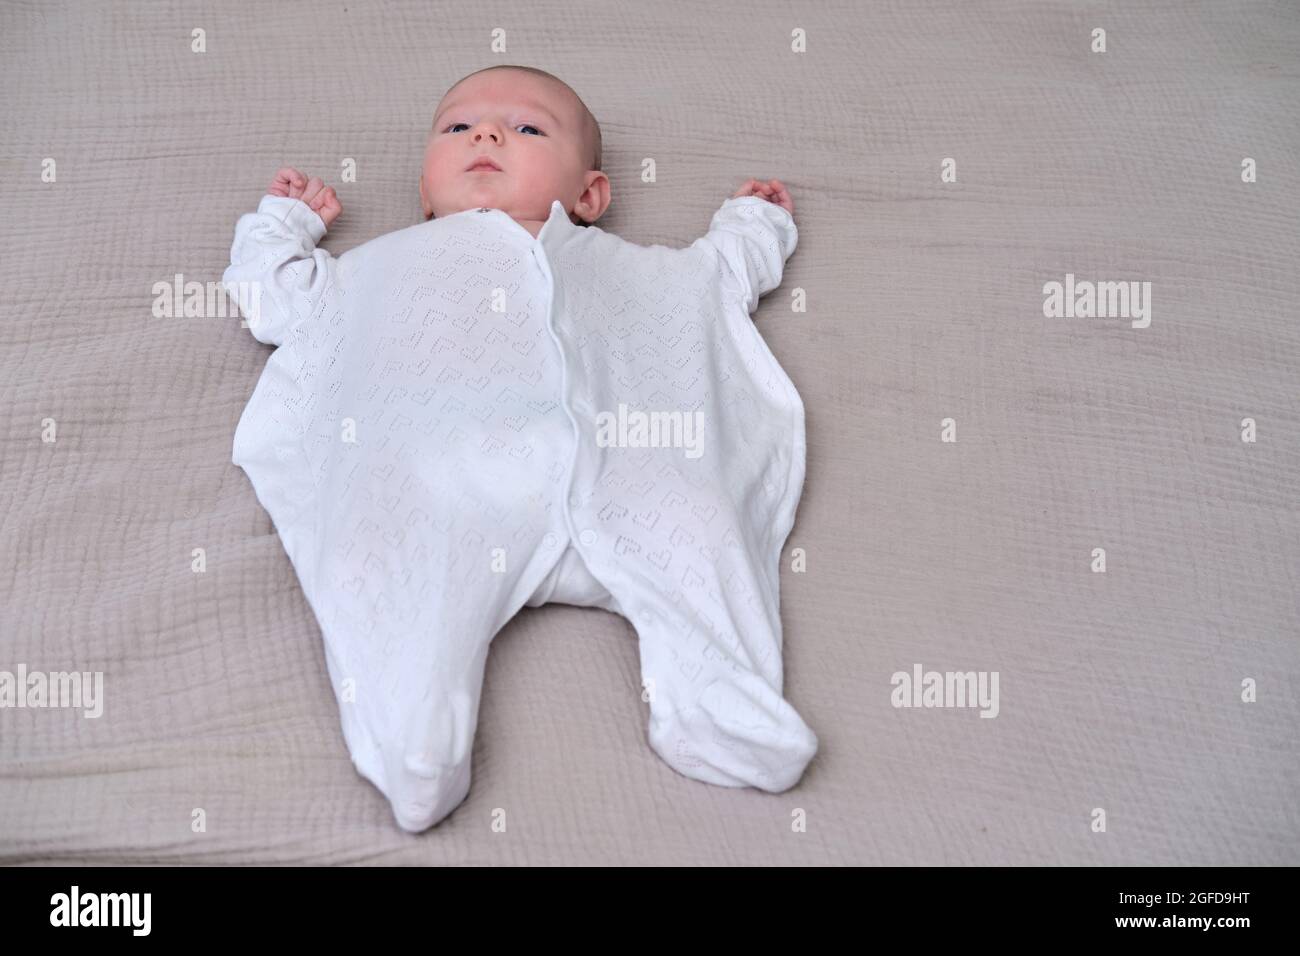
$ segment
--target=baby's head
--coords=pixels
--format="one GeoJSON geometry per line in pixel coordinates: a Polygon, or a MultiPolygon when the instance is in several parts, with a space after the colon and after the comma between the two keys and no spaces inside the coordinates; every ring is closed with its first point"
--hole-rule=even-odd
{"type": "Polygon", "coordinates": [[[577,94],[559,79],[544,71],[518,66],[495,66],[470,74],[451,87],[439,102],[427,141],[419,190],[426,220],[478,207],[499,208],[517,220],[546,221],[553,201],[558,199],[575,222],[593,223],[605,212],[610,200],[609,180],[601,170],[601,131],[595,119],[577,94]],[[489,158],[499,169],[473,170],[470,166],[489,158]]]}

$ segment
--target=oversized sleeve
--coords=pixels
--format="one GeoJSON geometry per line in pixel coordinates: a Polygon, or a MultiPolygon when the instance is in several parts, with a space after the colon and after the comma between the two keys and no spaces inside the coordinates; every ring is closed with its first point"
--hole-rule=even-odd
{"type": "Polygon", "coordinates": [[[758,196],[732,198],[723,203],[712,219],[705,241],[715,248],[729,275],[729,280],[737,286],[749,312],[754,313],[760,297],[776,288],[781,282],[785,263],[796,248],[798,233],[793,218],[785,209],[758,196]]]}
{"type": "Polygon", "coordinates": [[[323,220],[300,199],[267,195],[262,198],[256,212],[244,214],[237,222],[229,266],[223,274],[223,285],[239,307],[253,336],[262,342],[278,346],[284,342],[294,326],[310,317],[336,275],[337,262],[326,250],[315,248],[327,230],[323,220]]]}

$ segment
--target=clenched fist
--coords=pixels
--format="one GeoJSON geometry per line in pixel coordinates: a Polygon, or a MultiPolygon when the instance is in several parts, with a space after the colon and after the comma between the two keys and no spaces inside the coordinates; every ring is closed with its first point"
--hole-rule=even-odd
{"type": "Polygon", "coordinates": [[[788,191],[781,181],[776,179],[765,181],[750,179],[730,198],[738,198],[756,195],[782,207],[793,216],[793,201],[788,191]]]}
{"type": "Polygon", "coordinates": [[[342,209],[333,187],[324,187],[323,181],[316,177],[308,177],[292,167],[284,167],[279,170],[268,189],[270,195],[300,199],[318,214],[328,229],[341,214],[342,209]]]}

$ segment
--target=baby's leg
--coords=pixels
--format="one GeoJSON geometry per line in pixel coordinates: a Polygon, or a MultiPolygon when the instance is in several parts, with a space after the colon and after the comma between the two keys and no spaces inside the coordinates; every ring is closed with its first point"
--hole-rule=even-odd
{"type": "Polygon", "coordinates": [[[696,564],[682,580],[664,581],[662,598],[632,617],[638,631],[644,692],[651,706],[648,733],[652,747],[672,768],[691,778],[722,786],[749,786],[778,793],[795,785],[819,746],[816,736],[782,694],[781,630],[776,598],[760,598],[759,576],[741,563],[726,570],[696,564]]]}
{"type": "Polygon", "coordinates": [[[471,759],[486,662],[491,639],[523,600],[522,587],[540,576],[539,557],[529,528],[499,534],[474,528],[474,515],[463,507],[459,513],[471,528],[446,530],[408,521],[406,508],[343,511],[326,530],[317,569],[306,577],[306,590],[321,626],[329,674],[338,702],[344,737],[358,771],[384,793],[401,828],[414,832],[428,828],[452,812],[464,800],[470,787],[471,759]]]}
{"type": "Polygon", "coordinates": [[[462,630],[456,625],[367,626],[345,612],[343,602],[331,602],[331,614],[321,622],[329,674],[338,701],[344,737],[358,772],[373,783],[389,801],[396,821],[403,829],[417,833],[444,819],[466,798],[470,787],[472,750],[491,633],[462,630]]]}

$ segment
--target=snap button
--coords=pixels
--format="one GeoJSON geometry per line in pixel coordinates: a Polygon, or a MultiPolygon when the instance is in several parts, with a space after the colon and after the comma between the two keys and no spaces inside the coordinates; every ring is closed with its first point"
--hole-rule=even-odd
{"type": "Polygon", "coordinates": [[[548,549],[554,549],[558,544],[558,537],[553,533],[547,533],[543,539],[544,546],[548,549]]]}
{"type": "Polygon", "coordinates": [[[569,500],[569,504],[571,508],[578,508],[581,504],[581,500],[577,497],[571,497],[569,500]]]}
{"type": "Polygon", "coordinates": [[[587,546],[591,546],[595,543],[597,536],[594,530],[590,529],[584,529],[579,536],[581,543],[587,546]]]}
{"type": "Polygon", "coordinates": [[[488,212],[489,211],[489,207],[479,207],[476,211],[480,213],[488,212]]]}

